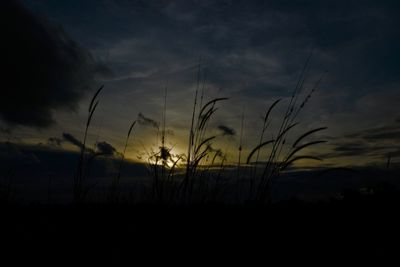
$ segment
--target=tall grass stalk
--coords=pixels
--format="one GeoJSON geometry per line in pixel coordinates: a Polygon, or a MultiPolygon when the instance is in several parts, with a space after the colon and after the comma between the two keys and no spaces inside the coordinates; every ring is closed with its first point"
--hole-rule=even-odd
{"type": "Polygon", "coordinates": [[[297,138],[290,147],[287,143],[288,141],[288,136],[298,124],[296,119],[300,112],[316,89],[319,87],[322,77],[318,80],[300,104],[299,101],[300,96],[304,89],[306,79],[307,79],[312,51],[311,51],[300,74],[299,78],[290,98],[288,105],[280,123],[280,125],[275,138],[265,141],[264,137],[268,127],[270,125],[269,118],[272,111],[281,101],[281,99],[275,100],[268,109],[264,117],[263,124],[258,145],[250,152],[246,164],[250,164],[254,155],[256,155],[253,169],[250,178],[248,196],[249,200],[265,203],[271,202],[271,188],[273,184],[279,176],[281,172],[285,170],[291,165],[300,160],[306,159],[313,160],[321,160],[320,158],[310,155],[297,155],[302,151],[312,146],[326,142],[321,140],[309,142],[304,144],[299,144],[305,138],[313,134],[326,129],[325,127],[313,129],[304,133],[297,138]],[[257,175],[257,172],[261,150],[269,145],[273,145],[270,149],[268,157],[264,164],[262,175],[257,175]]]}
{"type": "Polygon", "coordinates": [[[92,98],[88,110],[88,115],[85,127],[84,135],[79,158],[77,172],[76,176],[74,178],[74,182],[73,193],[74,201],[79,203],[83,201],[89,189],[89,187],[84,186],[84,182],[85,174],[84,176],[85,163],[86,141],[87,141],[88,131],[94,114],[97,107],[99,103],[98,97],[100,93],[103,90],[104,86],[103,84],[95,93],[92,98]]]}
{"type": "Polygon", "coordinates": [[[135,119],[131,124],[127,133],[127,135],[125,141],[124,147],[119,164],[117,175],[114,178],[112,182],[111,189],[111,193],[110,200],[114,202],[119,200],[118,199],[117,194],[121,176],[122,169],[125,158],[126,152],[128,145],[129,140],[131,136],[135,126],[137,122],[135,119]]]}
{"type": "Polygon", "coordinates": [[[186,168],[184,176],[178,188],[179,198],[182,203],[186,203],[191,202],[195,186],[201,183],[197,180],[202,176],[198,174],[198,169],[207,158],[207,157],[212,151],[212,142],[217,136],[206,136],[207,128],[210,120],[217,110],[216,105],[217,103],[228,99],[229,98],[214,98],[203,105],[205,84],[205,78],[203,82],[200,99],[199,100],[199,95],[201,76],[201,58],[199,61],[197,72],[197,83],[195,93],[190,126],[189,131],[189,136],[186,160],[186,168]]]}

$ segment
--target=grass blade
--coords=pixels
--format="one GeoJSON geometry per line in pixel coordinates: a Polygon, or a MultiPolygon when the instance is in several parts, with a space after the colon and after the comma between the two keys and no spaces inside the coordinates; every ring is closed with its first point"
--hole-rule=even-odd
{"type": "Polygon", "coordinates": [[[267,141],[262,143],[255,147],[250,153],[247,159],[246,164],[249,164],[251,159],[255,152],[256,152],[266,145],[274,142],[276,140],[269,140],[267,141]]]}
{"type": "Polygon", "coordinates": [[[305,138],[306,137],[316,132],[321,131],[327,129],[327,127],[319,127],[321,128],[317,128],[309,131],[300,136],[294,143],[292,147],[295,148],[299,142],[305,138]]]}

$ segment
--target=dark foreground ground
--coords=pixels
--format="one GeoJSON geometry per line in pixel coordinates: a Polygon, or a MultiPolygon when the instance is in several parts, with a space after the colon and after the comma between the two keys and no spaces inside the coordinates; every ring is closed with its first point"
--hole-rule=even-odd
{"type": "Polygon", "coordinates": [[[86,264],[92,266],[100,264],[131,266],[148,266],[153,263],[182,263],[189,266],[200,263],[207,265],[236,263],[240,266],[268,265],[273,262],[314,263],[324,266],[331,263],[346,265],[350,263],[371,262],[382,263],[390,261],[394,263],[400,256],[399,194],[385,193],[380,195],[364,196],[350,194],[342,200],[319,203],[307,203],[295,200],[264,206],[199,205],[167,207],[160,205],[101,205],[91,204],[76,206],[71,205],[57,206],[1,206],[1,260],[9,263],[1,266],[13,266],[22,263],[58,266],[67,263],[71,266],[86,264]]]}

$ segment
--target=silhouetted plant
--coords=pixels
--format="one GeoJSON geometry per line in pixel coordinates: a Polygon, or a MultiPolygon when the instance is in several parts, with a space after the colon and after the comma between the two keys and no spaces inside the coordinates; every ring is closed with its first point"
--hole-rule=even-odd
{"type": "Polygon", "coordinates": [[[118,171],[117,175],[113,178],[111,186],[110,198],[112,198],[110,200],[114,202],[118,200],[117,197],[117,193],[120,180],[121,174],[122,169],[125,158],[126,150],[128,146],[128,143],[132,133],[137,121],[135,121],[137,120],[133,121],[129,128],[125,141],[124,149],[123,150],[119,164],[118,171]]]}
{"type": "Polygon", "coordinates": [[[85,130],[82,144],[78,164],[77,173],[74,179],[74,185],[73,190],[74,202],[82,202],[87,194],[90,187],[84,184],[85,174],[84,176],[85,164],[85,160],[86,144],[88,132],[94,113],[99,103],[98,97],[100,93],[103,90],[104,86],[103,84],[94,94],[89,105],[88,111],[88,115],[85,127],[85,130]]]}
{"type": "Polygon", "coordinates": [[[323,160],[313,155],[297,155],[306,148],[326,142],[327,141],[314,141],[299,145],[302,140],[315,133],[326,129],[326,127],[317,128],[306,132],[298,137],[291,145],[287,146],[287,139],[288,135],[299,123],[294,121],[310,98],[312,94],[318,87],[321,80],[320,78],[301,103],[297,104],[300,94],[303,89],[311,55],[311,53],[301,73],[296,86],[292,94],[288,105],[281,122],[279,129],[276,134],[276,138],[264,141],[264,136],[267,129],[270,124],[269,117],[272,111],[281,100],[281,99],[276,100],[268,109],[264,118],[263,125],[261,132],[259,144],[249,153],[247,160],[247,164],[251,163],[252,158],[256,153],[256,159],[250,180],[249,193],[249,197],[250,201],[263,202],[261,203],[270,202],[271,198],[271,188],[273,184],[279,176],[281,172],[286,170],[289,166],[298,161],[303,159],[316,160],[323,160]],[[272,145],[267,159],[264,163],[263,172],[259,177],[257,174],[257,166],[259,163],[260,150],[268,145],[272,145]],[[286,155],[281,156],[282,152],[286,155]]]}
{"type": "MultiPolygon", "coordinates": [[[[215,98],[203,104],[204,96],[204,84],[199,98],[201,65],[199,62],[196,87],[189,131],[187,155],[172,155],[172,148],[167,148],[166,141],[167,88],[165,88],[164,105],[162,117],[161,134],[159,124],[140,113],[138,119],[131,124],[126,137],[124,149],[119,163],[118,174],[112,179],[110,198],[113,202],[117,200],[117,192],[129,139],[137,122],[143,125],[150,125],[157,128],[157,139],[161,137],[161,144],[156,151],[148,153],[149,168],[153,178],[151,199],[158,202],[183,203],[190,203],[194,201],[216,201],[226,183],[222,178],[228,156],[220,150],[212,148],[217,135],[207,135],[208,124],[218,109],[217,104],[228,99],[224,97],[215,98]],[[178,171],[185,160],[184,171],[178,171]],[[219,158],[221,159],[218,165],[216,161],[219,158]]],[[[307,131],[299,136],[290,145],[288,136],[299,123],[295,120],[319,85],[321,78],[317,81],[314,87],[308,92],[303,100],[299,100],[301,92],[304,91],[304,85],[309,67],[310,55],[301,73],[296,86],[291,96],[287,107],[274,138],[265,141],[265,136],[271,124],[270,117],[275,107],[280,103],[281,99],[274,101],[267,110],[263,118],[263,123],[258,144],[248,154],[245,167],[251,166],[251,172],[248,178],[249,188],[247,200],[264,203],[268,203],[271,199],[271,189],[273,184],[283,171],[287,170],[292,164],[304,159],[322,160],[316,156],[299,154],[305,149],[326,142],[322,140],[303,142],[310,136],[327,128],[321,127],[307,131]],[[260,162],[261,150],[270,147],[266,160],[260,162]],[[262,172],[258,173],[261,166],[262,172]]],[[[97,90],[90,102],[87,121],[79,161],[77,174],[74,181],[74,201],[82,201],[87,193],[89,187],[84,184],[84,177],[86,142],[89,128],[95,111],[99,103],[98,96],[102,90],[103,86],[97,90]]],[[[236,189],[241,191],[239,182],[241,178],[243,138],[244,111],[241,118],[241,124],[236,177],[236,189]]],[[[88,162],[90,162],[98,155],[94,153],[88,162]]],[[[220,126],[221,130],[226,131],[230,128],[220,126]]]]}
{"type": "Polygon", "coordinates": [[[12,201],[15,194],[15,188],[13,188],[12,182],[13,176],[14,178],[15,173],[13,169],[9,169],[2,177],[2,179],[0,182],[0,204],[8,204],[12,201]]]}
{"type": "Polygon", "coordinates": [[[198,87],[196,90],[192,116],[192,121],[189,134],[188,151],[185,176],[180,187],[182,200],[184,202],[190,201],[196,181],[198,168],[201,163],[211,151],[211,145],[216,136],[212,136],[206,137],[207,127],[210,120],[213,115],[218,109],[215,105],[221,101],[227,100],[229,98],[216,98],[209,101],[201,107],[196,118],[197,94],[198,87]]]}

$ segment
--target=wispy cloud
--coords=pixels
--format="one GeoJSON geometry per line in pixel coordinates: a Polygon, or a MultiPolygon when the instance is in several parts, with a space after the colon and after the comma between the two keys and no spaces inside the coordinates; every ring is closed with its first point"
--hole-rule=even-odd
{"type": "Polygon", "coordinates": [[[159,123],[152,119],[145,116],[141,113],[139,113],[138,116],[138,123],[141,125],[145,126],[149,126],[153,127],[157,129],[159,128],[159,123]]]}
{"type": "Polygon", "coordinates": [[[400,157],[400,122],[397,120],[390,124],[378,127],[361,130],[356,132],[350,133],[340,138],[332,139],[331,146],[332,147],[331,152],[323,153],[322,157],[334,158],[349,157],[363,157],[366,159],[386,159],[389,155],[393,158],[400,157]]]}

